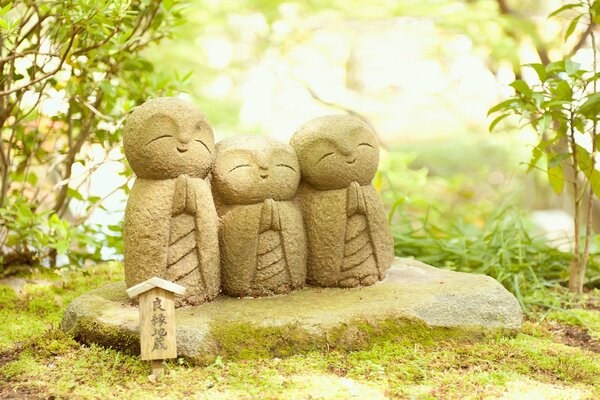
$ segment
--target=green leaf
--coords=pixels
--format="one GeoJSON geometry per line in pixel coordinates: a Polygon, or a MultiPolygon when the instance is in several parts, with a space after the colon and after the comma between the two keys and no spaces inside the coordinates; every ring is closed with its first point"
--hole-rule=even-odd
{"type": "Polygon", "coordinates": [[[54,232],[59,234],[58,235],[62,238],[66,238],[68,235],[68,224],[67,222],[60,219],[56,213],[53,213],[48,219],[50,227],[56,231],[54,232]]]}
{"type": "Polygon", "coordinates": [[[594,93],[588,96],[587,100],[579,107],[578,112],[587,118],[592,119],[598,119],[598,114],[600,114],[600,92],[594,93]]]}
{"type": "Polygon", "coordinates": [[[590,9],[590,13],[592,18],[592,22],[599,24],[600,22],[600,1],[596,0],[595,0],[592,5],[590,9]]]}
{"type": "Polygon", "coordinates": [[[70,188],[67,189],[67,194],[69,198],[73,198],[82,201],[84,201],[84,198],[77,190],[70,188]]]}
{"type": "Polygon", "coordinates": [[[580,3],[571,3],[562,6],[559,8],[555,10],[550,14],[549,13],[548,18],[554,17],[555,16],[567,10],[580,7],[583,5],[580,3]]]}
{"type": "Polygon", "coordinates": [[[592,190],[594,194],[597,198],[600,198],[600,173],[598,170],[594,170],[591,177],[590,178],[590,185],[592,190]]]}
{"type": "Polygon", "coordinates": [[[579,20],[583,15],[584,14],[580,14],[572,20],[567,29],[564,38],[565,43],[572,34],[574,32],[579,20]]]}
{"type": "Polygon", "coordinates": [[[492,132],[496,125],[505,118],[509,116],[511,114],[502,114],[493,120],[489,126],[488,130],[490,131],[488,132],[492,132]]]}
{"type": "Polygon", "coordinates": [[[548,167],[547,173],[550,184],[553,190],[558,194],[562,193],[563,188],[564,184],[564,176],[562,168],[560,166],[548,167]]]}
{"type": "Polygon", "coordinates": [[[532,157],[528,166],[527,173],[531,172],[536,166],[541,157],[544,153],[545,152],[547,147],[550,143],[549,141],[543,140],[538,143],[538,144],[538,145],[533,148],[532,153],[532,157]]]}
{"type": "Polygon", "coordinates": [[[110,231],[117,232],[122,232],[123,229],[121,225],[108,225],[107,227],[110,231]]]}
{"type": "Polygon", "coordinates": [[[509,86],[513,87],[516,91],[528,97],[531,96],[532,91],[530,87],[528,86],[526,82],[520,79],[517,79],[509,85],[509,86]]]}
{"type": "Polygon", "coordinates": [[[552,115],[549,113],[544,113],[542,117],[538,119],[535,123],[535,126],[537,131],[540,136],[543,136],[548,129],[552,120],[552,115]]]}
{"type": "Polygon", "coordinates": [[[67,253],[67,252],[69,249],[69,241],[65,240],[61,240],[52,245],[51,247],[55,248],[58,254],[61,255],[67,253]]]}
{"type": "Polygon", "coordinates": [[[548,75],[549,74],[557,72],[564,72],[565,68],[565,63],[564,59],[559,61],[549,63],[546,67],[546,71],[548,75]]]}
{"type": "Polygon", "coordinates": [[[577,71],[579,71],[580,64],[577,63],[572,61],[572,60],[568,58],[566,59],[565,60],[565,72],[570,76],[574,75],[577,71]]]}
{"type": "Polygon", "coordinates": [[[545,101],[544,93],[540,92],[533,92],[532,97],[534,101],[536,107],[541,107],[541,106],[545,101]]]}
{"type": "Polygon", "coordinates": [[[580,132],[583,133],[585,132],[585,126],[583,120],[580,118],[574,118],[573,122],[572,122],[574,127],[580,132]]]}
{"type": "Polygon", "coordinates": [[[584,174],[588,178],[590,186],[594,194],[598,197],[600,197],[600,171],[596,170],[595,162],[593,165],[591,154],[587,150],[580,146],[576,146],[577,148],[578,167],[584,174]]]}
{"type": "Polygon", "coordinates": [[[33,219],[33,214],[30,208],[27,204],[20,204],[18,208],[17,214],[17,218],[22,222],[27,223],[31,220],[33,219]]]}
{"type": "Polygon", "coordinates": [[[565,105],[571,104],[571,101],[569,100],[550,100],[552,101],[548,101],[541,104],[541,107],[546,108],[550,108],[558,106],[560,106],[560,109],[564,109],[561,107],[565,105]]]}
{"type": "Polygon", "coordinates": [[[554,168],[558,166],[566,159],[570,158],[570,154],[568,153],[561,153],[557,154],[549,155],[548,165],[550,168],[554,168]]]}
{"type": "Polygon", "coordinates": [[[565,99],[569,100],[573,98],[572,97],[573,92],[571,87],[567,81],[563,80],[561,80],[556,87],[555,93],[559,98],[560,99],[565,99]]]}
{"type": "Polygon", "coordinates": [[[36,174],[32,172],[29,172],[27,176],[27,182],[33,186],[34,186],[37,184],[38,180],[38,178],[36,174]]]}
{"type": "Polygon", "coordinates": [[[8,12],[12,7],[13,3],[9,3],[5,6],[1,8],[0,9],[0,16],[2,16],[8,12]]]}
{"type": "Polygon", "coordinates": [[[509,99],[501,102],[497,104],[488,110],[487,116],[492,115],[490,114],[503,110],[515,109],[516,105],[521,101],[517,98],[511,98],[509,99]]]}
{"type": "Polygon", "coordinates": [[[594,164],[591,162],[593,161],[590,153],[584,148],[578,145],[576,146],[577,152],[577,158],[579,170],[583,172],[586,177],[590,178],[592,175],[595,168],[594,164]]]}
{"type": "Polygon", "coordinates": [[[547,80],[547,75],[546,70],[544,65],[539,63],[533,63],[524,65],[533,68],[537,74],[541,82],[545,82],[546,78],[547,80]]]}

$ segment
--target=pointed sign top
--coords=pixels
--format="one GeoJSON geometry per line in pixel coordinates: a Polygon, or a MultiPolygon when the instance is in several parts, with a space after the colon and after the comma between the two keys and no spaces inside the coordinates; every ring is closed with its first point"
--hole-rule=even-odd
{"type": "Polygon", "coordinates": [[[153,277],[130,288],[126,290],[129,298],[133,298],[153,288],[157,287],[176,294],[181,295],[185,294],[186,289],[185,287],[170,281],[157,277],[153,277]]]}

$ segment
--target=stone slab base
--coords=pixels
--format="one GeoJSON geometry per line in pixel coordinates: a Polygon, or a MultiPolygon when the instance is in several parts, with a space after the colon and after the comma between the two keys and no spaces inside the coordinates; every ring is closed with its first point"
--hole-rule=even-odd
{"type": "MultiPolygon", "coordinates": [[[[311,287],[286,295],[264,298],[250,298],[240,299],[221,296],[211,303],[176,310],[178,355],[198,364],[209,364],[218,356],[225,358],[252,358],[256,356],[284,356],[318,349],[333,348],[356,349],[368,346],[371,337],[384,334],[402,335],[403,329],[418,327],[425,328],[449,328],[475,334],[501,330],[512,333],[521,327],[522,312],[516,298],[499,283],[488,276],[455,272],[436,268],[414,260],[397,258],[386,279],[370,288],[336,289],[311,287]]],[[[127,298],[124,282],[109,284],[77,298],[68,306],[61,324],[62,329],[70,332],[80,340],[139,353],[138,309],[127,298]]]]}

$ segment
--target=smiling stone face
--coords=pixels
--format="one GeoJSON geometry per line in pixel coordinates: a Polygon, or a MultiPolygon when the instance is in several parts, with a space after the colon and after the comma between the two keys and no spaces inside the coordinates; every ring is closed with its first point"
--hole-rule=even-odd
{"type": "Polygon", "coordinates": [[[358,118],[345,115],[333,115],[314,119],[300,127],[291,140],[291,144],[296,150],[301,167],[303,179],[316,189],[321,190],[330,190],[346,188],[354,181],[362,185],[370,184],[376,172],[379,159],[379,145],[375,134],[369,126],[358,118]]]}
{"type": "Polygon", "coordinates": [[[295,194],[300,178],[300,169],[297,157],[292,147],[267,137],[266,136],[236,136],[225,139],[217,145],[217,156],[214,168],[214,186],[220,197],[226,204],[251,204],[261,202],[268,198],[278,201],[291,200],[295,194]]]}
{"type": "Polygon", "coordinates": [[[133,170],[138,177],[148,179],[172,179],[184,174],[194,177],[205,178],[213,165],[215,149],[213,132],[204,115],[193,106],[179,99],[160,98],[148,101],[136,109],[128,118],[124,130],[124,144],[126,156],[133,170]]]}

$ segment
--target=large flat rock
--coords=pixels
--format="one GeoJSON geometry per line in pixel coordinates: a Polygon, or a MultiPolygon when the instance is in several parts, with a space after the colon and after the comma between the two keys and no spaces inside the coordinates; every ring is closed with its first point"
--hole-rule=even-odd
{"type": "MultiPolygon", "coordinates": [[[[359,348],[368,344],[370,336],[383,333],[401,335],[404,328],[418,326],[424,329],[440,327],[474,333],[503,330],[514,331],[521,327],[522,311],[515,297],[494,279],[484,275],[461,273],[436,268],[411,259],[397,258],[385,281],[370,287],[345,289],[311,287],[286,295],[264,298],[249,298],[241,299],[222,296],[210,303],[176,310],[178,350],[180,356],[199,363],[211,363],[217,356],[250,357],[258,355],[286,355],[322,348],[359,348]]],[[[74,300],[67,308],[61,326],[81,340],[139,352],[138,308],[130,303],[125,292],[125,284],[121,282],[106,285],[74,300]]]]}

